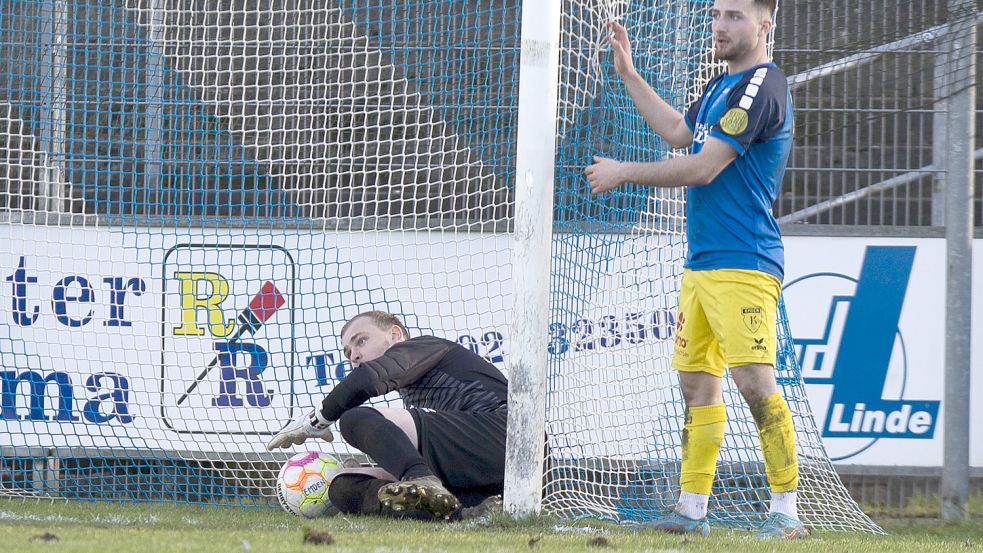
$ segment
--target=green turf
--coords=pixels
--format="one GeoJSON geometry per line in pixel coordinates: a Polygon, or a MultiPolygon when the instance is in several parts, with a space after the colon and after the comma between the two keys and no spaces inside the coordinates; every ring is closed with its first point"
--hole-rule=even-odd
{"type": "Polygon", "coordinates": [[[629,530],[609,524],[581,522],[571,525],[544,518],[520,524],[501,518],[485,523],[426,523],[343,516],[307,521],[274,509],[257,508],[247,509],[151,504],[131,504],[0,499],[0,552],[104,552],[108,551],[160,553],[171,552],[362,552],[379,553],[521,551],[527,552],[616,551],[682,552],[813,551],[852,553],[878,552],[897,553],[936,551],[970,552],[983,551],[983,524],[946,525],[930,522],[884,522],[887,537],[816,531],[810,539],[794,543],[756,541],[743,532],[718,532],[707,538],[684,538],[629,530]],[[305,529],[330,534],[332,544],[304,544],[305,529]]]}

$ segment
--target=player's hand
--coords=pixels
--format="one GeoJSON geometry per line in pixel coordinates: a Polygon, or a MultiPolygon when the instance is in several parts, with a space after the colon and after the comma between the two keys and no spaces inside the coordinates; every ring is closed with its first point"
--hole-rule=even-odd
{"type": "Polygon", "coordinates": [[[612,49],[612,53],[615,70],[622,79],[636,72],[633,62],[631,51],[631,44],[625,27],[616,21],[613,21],[608,24],[611,33],[608,37],[608,42],[612,49]]]}
{"type": "Polygon", "coordinates": [[[616,160],[611,159],[598,156],[593,156],[594,164],[587,167],[585,171],[590,187],[592,195],[596,195],[608,191],[621,185],[624,181],[621,175],[622,163],[616,160]]]}
{"type": "Polygon", "coordinates": [[[302,444],[309,438],[318,438],[328,442],[333,441],[333,434],[330,429],[330,422],[322,418],[319,409],[303,414],[292,421],[272,438],[266,445],[268,450],[289,447],[302,444]]]}

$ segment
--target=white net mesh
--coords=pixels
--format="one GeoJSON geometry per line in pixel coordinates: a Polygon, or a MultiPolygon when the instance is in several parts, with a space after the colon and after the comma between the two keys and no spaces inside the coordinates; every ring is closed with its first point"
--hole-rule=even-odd
{"type": "MultiPolygon", "coordinates": [[[[520,8],[516,0],[376,2],[115,0],[2,0],[0,35],[8,59],[0,74],[1,259],[8,292],[0,325],[3,434],[0,467],[4,495],[239,503],[270,502],[275,471],[291,453],[268,454],[262,444],[287,421],[316,403],[346,372],[337,336],[343,321],[366,309],[385,309],[403,317],[411,331],[453,338],[504,369],[512,290],[508,229],[512,210],[520,8]]],[[[635,38],[636,62],[664,99],[682,109],[711,75],[705,2],[633,3],[564,2],[550,332],[549,459],[545,506],[564,516],[638,520],[658,514],[675,497],[682,404],[669,363],[683,244],[682,196],[629,190],[591,198],[581,174],[594,154],[640,160],[672,155],[645,127],[613,74],[604,41],[604,22],[620,17],[635,38]]],[[[793,362],[779,368],[800,434],[803,518],[814,527],[878,530],[847,496],[823,451],[793,362]]],[[[735,394],[727,392],[732,411],[712,510],[716,519],[746,525],[761,518],[764,484],[754,427],[735,394]]],[[[356,453],[338,443],[307,445],[343,456],[356,453]]]]}
{"type": "MultiPolygon", "coordinates": [[[[713,62],[708,22],[710,3],[681,1],[648,5],[625,2],[595,4],[565,3],[562,38],[560,111],[565,133],[557,159],[562,187],[557,205],[558,233],[554,240],[551,297],[551,356],[547,424],[548,462],[544,500],[547,508],[569,517],[597,517],[640,522],[671,510],[679,493],[680,442],[685,407],[669,362],[673,343],[677,295],[685,251],[682,194],[674,190],[645,191],[628,189],[609,198],[589,198],[577,178],[593,154],[643,162],[674,154],[646,126],[613,71],[602,46],[606,22],[616,18],[629,29],[636,67],[666,101],[681,110],[694,101],[721,66],[713,62]]],[[[783,308],[780,329],[779,382],[793,412],[800,464],[800,517],[815,527],[879,532],[878,528],[856,505],[840,482],[824,450],[801,381],[783,308]]],[[[711,499],[710,516],[718,522],[747,527],[765,518],[769,495],[753,418],[730,379],[725,382],[728,422],[711,499]]]]}

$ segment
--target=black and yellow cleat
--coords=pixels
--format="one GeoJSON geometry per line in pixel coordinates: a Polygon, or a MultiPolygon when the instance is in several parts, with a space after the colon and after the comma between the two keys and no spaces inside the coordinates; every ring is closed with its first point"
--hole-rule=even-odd
{"type": "Polygon", "coordinates": [[[425,476],[389,483],[378,490],[378,498],[383,508],[391,511],[395,514],[417,511],[424,511],[439,519],[448,519],[460,506],[458,499],[450,493],[436,476],[425,476]]]}

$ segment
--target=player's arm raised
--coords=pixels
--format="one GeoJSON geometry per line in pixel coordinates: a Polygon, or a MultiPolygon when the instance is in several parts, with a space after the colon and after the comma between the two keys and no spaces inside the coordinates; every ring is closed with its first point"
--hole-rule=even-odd
{"type": "Polygon", "coordinates": [[[650,186],[661,187],[696,186],[708,184],[730,163],[736,158],[737,152],[724,141],[710,136],[699,153],[652,162],[633,163],[623,162],[598,156],[594,156],[594,164],[587,167],[585,171],[592,193],[596,195],[613,189],[627,182],[650,186]]]}
{"type": "Polygon", "coordinates": [[[611,31],[608,41],[612,49],[613,59],[616,71],[625,84],[636,107],[649,126],[673,148],[685,148],[691,144],[693,137],[692,131],[685,123],[683,114],[665,102],[635,69],[631,52],[631,44],[624,26],[617,22],[611,22],[609,26],[611,31]]]}

